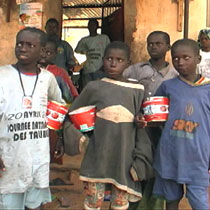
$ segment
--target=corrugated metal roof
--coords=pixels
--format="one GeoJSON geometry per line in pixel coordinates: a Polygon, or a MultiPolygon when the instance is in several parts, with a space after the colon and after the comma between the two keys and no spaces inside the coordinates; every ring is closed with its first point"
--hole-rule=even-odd
{"type": "Polygon", "coordinates": [[[100,19],[100,18],[108,16],[118,9],[122,6],[122,1],[124,0],[63,0],[63,11],[64,15],[68,17],[68,19],[85,19],[96,18],[100,19]]]}
{"type": "Polygon", "coordinates": [[[101,5],[107,2],[107,0],[63,0],[63,6],[76,6],[83,5],[81,6],[88,5],[92,5],[99,4],[101,5]]]}
{"type": "Polygon", "coordinates": [[[122,0],[63,0],[63,6],[83,6],[81,7],[85,6],[94,5],[98,5],[111,4],[109,5],[121,4],[122,2],[122,0]]]}

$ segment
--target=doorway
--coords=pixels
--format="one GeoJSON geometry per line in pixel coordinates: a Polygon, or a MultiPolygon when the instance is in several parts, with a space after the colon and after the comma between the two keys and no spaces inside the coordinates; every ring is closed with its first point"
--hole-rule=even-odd
{"type": "MultiPolygon", "coordinates": [[[[88,21],[91,19],[97,19],[99,23],[98,34],[102,33],[108,35],[111,41],[119,40],[124,42],[124,13],[123,0],[63,0],[63,14],[62,35],[62,39],[67,40],[74,50],[80,38],[90,35],[87,28],[88,21]]],[[[86,60],[85,56],[80,54],[75,54],[76,58],[80,64],[86,60]]]]}

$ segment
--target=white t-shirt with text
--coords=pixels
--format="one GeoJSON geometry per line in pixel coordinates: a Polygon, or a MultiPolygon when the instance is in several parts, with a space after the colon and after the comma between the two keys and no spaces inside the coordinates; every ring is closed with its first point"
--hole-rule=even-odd
{"type": "MultiPolygon", "coordinates": [[[[0,156],[4,163],[6,168],[6,172],[0,172],[2,176],[0,179],[0,194],[13,193],[21,193],[26,191],[30,187],[44,188],[49,186],[49,164],[50,160],[49,143],[49,132],[46,123],[46,113],[48,100],[52,100],[62,102],[61,93],[54,76],[46,70],[42,70],[39,74],[32,101],[32,108],[27,109],[22,106],[23,94],[23,87],[22,89],[18,71],[10,65],[0,66],[0,156]]],[[[26,95],[31,95],[36,79],[36,75],[28,75],[20,73],[26,95]]]]}

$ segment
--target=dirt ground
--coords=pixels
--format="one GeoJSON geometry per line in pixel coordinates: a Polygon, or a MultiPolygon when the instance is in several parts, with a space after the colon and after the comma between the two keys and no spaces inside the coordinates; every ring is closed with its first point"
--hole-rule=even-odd
{"type": "MultiPolygon", "coordinates": [[[[79,179],[79,170],[81,162],[83,155],[78,155],[73,157],[65,156],[64,155],[64,160],[63,165],[53,164],[51,164],[51,174],[50,178],[51,180],[55,180],[56,178],[60,178],[65,181],[65,185],[64,186],[61,182],[62,185],[51,185],[51,189],[53,197],[53,201],[43,206],[42,210],[82,210],[83,208],[84,193],[83,192],[83,185],[81,181],[79,179]]],[[[180,210],[191,210],[191,209],[186,199],[187,198],[183,198],[180,205],[180,210]]],[[[108,209],[109,205],[109,202],[104,202],[103,208],[104,210],[108,209]]]]}
{"type": "Polygon", "coordinates": [[[72,210],[83,209],[83,204],[82,204],[84,199],[83,188],[82,182],[79,179],[79,170],[81,162],[82,156],[83,155],[78,155],[73,157],[65,156],[64,155],[63,161],[63,165],[53,164],[51,164],[51,170],[50,179],[51,181],[57,179],[55,178],[60,178],[67,184],[63,185],[51,185],[51,189],[53,200],[51,203],[45,205],[42,209],[47,210],[62,210],[66,209],[72,210]]]}

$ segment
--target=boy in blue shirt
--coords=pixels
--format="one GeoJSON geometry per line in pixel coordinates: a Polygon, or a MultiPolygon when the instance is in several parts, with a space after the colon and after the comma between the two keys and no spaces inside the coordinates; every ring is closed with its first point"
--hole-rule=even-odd
{"type": "Polygon", "coordinates": [[[183,39],[175,42],[172,47],[171,52],[173,65],[180,75],[179,77],[163,82],[157,91],[155,95],[169,97],[170,101],[169,116],[168,120],[165,124],[156,153],[154,164],[154,167],[156,171],[156,178],[153,193],[166,199],[166,208],[167,210],[171,209],[176,210],[183,196],[184,192],[183,188],[186,187],[186,195],[192,208],[205,210],[209,209],[208,193],[209,179],[209,174],[208,172],[210,156],[210,149],[209,145],[210,135],[210,117],[209,113],[210,107],[210,80],[196,73],[196,66],[200,63],[201,57],[199,53],[199,45],[193,40],[187,39],[183,39]]]}

